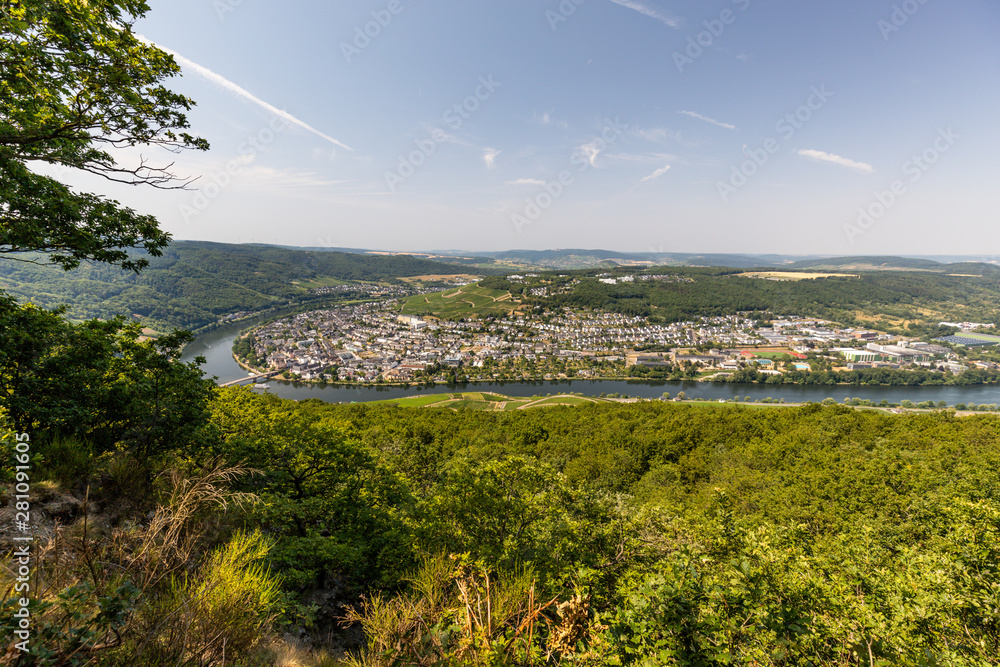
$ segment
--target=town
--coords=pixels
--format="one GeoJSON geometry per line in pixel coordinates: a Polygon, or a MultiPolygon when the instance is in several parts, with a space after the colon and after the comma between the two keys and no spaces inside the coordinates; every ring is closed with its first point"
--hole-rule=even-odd
{"type": "MultiPolygon", "coordinates": [[[[281,371],[280,378],[307,381],[358,383],[394,383],[585,378],[592,379],[651,378],[722,380],[743,369],[752,368],[767,376],[795,371],[878,368],[923,370],[958,374],[972,367],[948,346],[900,338],[872,330],[842,328],[823,320],[794,317],[767,320],[745,313],[666,324],[651,324],[644,318],[590,310],[565,308],[457,321],[399,314],[398,298],[297,314],[265,324],[239,337],[233,349],[239,362],[255,373],[281,371]]],[[[975,367],[996,370],[997,364],[979,361],[975,367]]]]}

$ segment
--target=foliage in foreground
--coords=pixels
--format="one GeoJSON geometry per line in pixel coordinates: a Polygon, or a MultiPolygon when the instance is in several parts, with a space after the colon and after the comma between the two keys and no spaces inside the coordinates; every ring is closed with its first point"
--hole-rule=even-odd
{"type": "MultiPolygon", "coordinates": [[[[87,515],[70,527],[56,526],[47,539],[36,545],[31,576],[32,653],[24,654],[9,646],[4,657],[9,664],[38,665],[142,664],[147,665],[211,665],[227,659],[233,664],[263,663],[260,653],[280,601],[280,582],[264,562],[274,543],[258,531],[218,534],[218,512],[254,499],[229,491],[233,482],[247,471],[215,464],[197,471],[171,470],[163,481],[162,500],[145,523],[129,519],[114,528],[105,522],[92,523],[87,515]]],[[[0,572],[0,585],[6,597],[0,617],[0,632],[12,637],[15,622],[15,570],[7,564],[0,572]]]]}
{"type": "Polygon", "coordinates": [[[277,660],[265,645],[280,631],[317,647],[351,646],[356,664],[988,665],[1000,651],[1000,472],[1000,430],[994,414],[959,419],[947,412],[898,416],[819,405],[772,410],[648,402],[496,412],[287,401],[245,390],[213,390],[165,347],[124,337],[117,323],[67,325],[31,307],[7,307],[7,332],[23,321],[45,336],[14,336],[0,358],[4,405],[14,408],[32,439],[33,483],[92,496],[85,515],[68,513],[66,527],[54,529],[35,573],[37,642],[64,664],[124,664],[140,655],[145,664],[218,664],[254,664],[277,660]],[[72,389],[78,378],[101,400],[80,404],[72,389]],[[99,355],[74,355],[67,341],[82,340],[99,355]],[[234,464],[256,469],[251,476],[227,472],[234,464]],[[222,511],[238,499],[252,500],[237,511],[222,511]]]}

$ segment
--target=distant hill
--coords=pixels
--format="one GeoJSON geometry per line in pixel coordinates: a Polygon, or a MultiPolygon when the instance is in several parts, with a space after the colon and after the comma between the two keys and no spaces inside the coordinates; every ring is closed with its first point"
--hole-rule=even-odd
{"type": "Polygon", "coordinates": [[[888,256],[852,256],[805,260],[783,265],[784,269],[865,270],[903,270],[972,275],[993,275],[1000,272],[1000,267],[982,262],[965,262],[943,263],[931,259],[888,256]]]}
{"type": "MultiPolygon", "coordinates": [[[[598,249],[558,249],[532,250],[518,249],[502,251],[467,251],[446,249],[423,252],[409,252],[405,254],[413,257],[455,263],[476,265],[485,268],[504,266],[517,269],[564,269],[612,268],[616,266],[647,266],[664,265],[748,268],[786,264],[816,257],[802,255],[792,256],[769,254],[712,254],[657,252],[628,252],[598,249]]],[[[358,254],[403,254],[356,248],[306,248],[286,247],[291,249],[321,252],[344,252],[358,254]]]]}
{"type": "Polygon", "coordinates": [[[162,257],[150,258],[150,266],[138,276],[107,266],[91,264],[69,272],[50,266],[42,266],[0,258],[0,288],[23,301],[30,301],[49,308],[64,304],[70,306],[69,316],[73,318],[110,317],[117,315],[137,316],[156,329],[182,328],[195,329],[214,322],[228,314],[286,304],[309,296],[311,287],[336,284],[341,281],[398,282],[398,278],[425,275],[468,274],[469,265],[448,264],[405,256],[303,251],[265,245],[239,245],[192,241],[175,241],[165,250],[162,257]]]}
{"type": "MultiPolygon", "coordinates": [[[[597,249],[555,249],[551,250],[518,250],[465,253],[509,267],[528,269],[560,269],[564,270],[598,268],[612,268],[618,266],[657,266],[662,265],[749,268],[762,266],[783,265],[812,256],[672,253],[666,252],[626,252],[597,249]]],[[[457,251],[438,251],[443,256],[457,251]]]]}
{"type": "Polygon", "coordinates": [[[777,267],[785,269],[862,270],[915,270],[962,273],[982,275],[1000,267],[988,261],[989,257],[968,255],[946,256],[870,256],[820,257],[813,255],[751,254],[727,253],[687,253],[656,251],[642,252],[628,252],[598,249],[557,249],[535,250],[518,249],[502,251],[468,251],[449,249],[401,253],[355,248],[303,248],[280,246],[287,249],[320,252],[340,252],[353,254],[406,256],[478,267],[483,269],[504,268],[515,270],[566,270],[600,268],[613,268],[617,266],[672,266],[754,268],[777,267]]]}
{"type": "Polygon", "coordinates": [[[664,256],[675,260],[679,264],[689,266],[748,268],[753,268],[763,266],[787,266],[797,260],[802,260],[803,256],[767,255],[720,254],[703,254],[669,253],[664,256]]]}
{"type": "Polygon", "coordinates": [[[612,269],[619,267],[639,270],[653,266],[726,267],[737,269],[776,268],[782,270],[908,272],[962,276],[1000,277],[1000,267],[989,263],[965,261],[947,262],[925,257],[865,256],[821,258],[804,256],[647,252],[629,253],[598,249],[515,250],[494,252],[433,251],[407,254],[361,249],[303,249],[253,244],[238,245],[195,241],[175,241],[160,258],[150,258],[150,267],[139,276],[102,265],[85,265],[72,272],[0,258],[0,290],[49,308],[66,303],[71,318],[110,317],[120,314],[139,317],[151,327],[162,330],[175,327],[197,329],[233,313],[286,305],[314,297],[312,288],[353,281],[396,282],[405,277],[471,274],[486,276],[540,270],[612,269]]]}
{"type": "Polygon", "coordinates": [[[457,251],[404,252],[384,251],[369,249],[338,247],[308,247],[286,246],[260,246],[264,247],[278,247],[290,250],[296,250],[314,252],[336,252],[365,255],[410,257],[418,259],[426,259],[448,263],[454,263],[472,265],[488,265],[492,263],[487,253],[472,253],[457,251]]]}

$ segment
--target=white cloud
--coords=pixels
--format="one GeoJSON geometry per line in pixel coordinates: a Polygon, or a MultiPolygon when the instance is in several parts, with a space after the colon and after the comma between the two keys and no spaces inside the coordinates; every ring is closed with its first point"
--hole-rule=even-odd
{"type": "Polygon", "coordinates": [[[726,129],[735,130],[739,129],[736,126],[716,120],[698,113],[691,111],[681,111],[677,112],[709,123],[726,129]]]}
{"type": "Polygon", "coordinates": [[[353,151],[352,148],[332,137],[312,127],[303,121],[283,110],[279,109],[255,96],[245,89],[222,76],[186,58],[166,47],[154,43],[138,34],[139,39],[148,44],[153,45],[172,56],[182,67],[192,71],[227,91],[255,104],[281,118],[346,150],[353,151]]]}
{"type": "Polygon", "coordinates": [[[663,167],[656,170],[650,174],[646,176],[641,179],[640,184],[657,178],[661,176],[671,169],[671,165],[667,165],[663,167]]]}
{"type": "Polygon", "coordinates": [[[582,145],[578,148],[578,152],[584,156],[592,167],[596,167],[596,159],[606,145],[603,141],[598,139],[582,145]]]}
{"type": "Polygon", "coordinates": [[[491,148],[485,148],[483,154],[483,159],[485,164],[487,168],[493,168],[495,159],[502,151],[491,148]]]}
{"type": "Polygon", "coordinates": [[[664,128],[642,128],[636,127],[630,129],[630,135],[652,142],[660,142],[668,140],[680,141],[680,133],[668,130],[664,128]]]}
{"type": "Polygon", "coordinates": [[[674,28],[680,28],[680,22],[678,19],[665,15],[657,10],[634,0],[610,0],[614,3],[633,10],[651,18],[655,19],[668,26],[674,28]]]}
{"type": "Polygon", "coordinates": [[[798,150],[798,154],[807,157],[817,160],[828,162],[855,169],[868,173],[874,172],[874,168],[867,163],[859,162],[840,156],[822,151],[807,149],[798,150]]]}
{"type": "Polygon", "coordinates": [[[520,185],[543,186],[546,184],[543,180],[528,178],[523,178],[505,182],[508,185],[520,185]]]}

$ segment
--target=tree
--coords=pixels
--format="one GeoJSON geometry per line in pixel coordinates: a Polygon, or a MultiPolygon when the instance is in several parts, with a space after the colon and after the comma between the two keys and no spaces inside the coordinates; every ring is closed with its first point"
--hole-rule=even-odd
{"type": "Polygon", "coordinates": [[[364,445],[351,439],[348,425],[332,418],[316,417],[272,395],[257,395],[246,389],[221,390],[212,407],[212,422],[225,437],[218,453],[264,472],[246,482],[246,490],[256,493],[263,501],[256,509],[255,517],[269,534],[280,538],[272,558],[290,588],[322,587],[337,577],[350,582],[373,582],[383,576],[394,582],[411,563],[409,537],[399,523],[397,509],[410,506],[409,493],[401,479],[387,471],[364,445]]]}
{"type": "Polygon", "coordinates": [[[214,393],[214,382],[204,379],[197,362],[179,362],[180,348],[194,336],[185,332],[164,335],[153,341],[141,341],[141,325],[118,318],[107,321],[91,320],[75,325],[64,320],[61,311],[48,311],[31,304],[19,305],[10,296],[0,294],[0,403],[18,431],[32,432],[32,441],[46,445],[59,436],[85,440],[98,454],[121,446],[141,460],[175,450],[190,453],[202,445],[208,405],[214,393]]]}
{"type": "Polygon", "coordinates": [[[152,216],[141,215],[115,201],[92,194],[75,192],[56,179],[31,170],[32,162],[92,173],[116,182],[165,188],[183,188],[189,182],[176,178],[170,171],[171,164],[156,167],[140,154],[131,164],[120,164],[121,150],[153,145],[177,152],[182,149],[208,149],[207,141],[182,131],[189,127],[185,114],[194,102],[160,84],[181,70],[172,57],[132,33],[132,24],[150,10],[143,0],[91,0],[87,2],[36,0],[29,2],[0,2],[0,253],[42,252],[50,262],[69,270],[86,260],[105,262],[138,272],[149,263],[146,258],[129,256],[129,248],[141,248],[156,257],[171,239],[152,216]]]}

